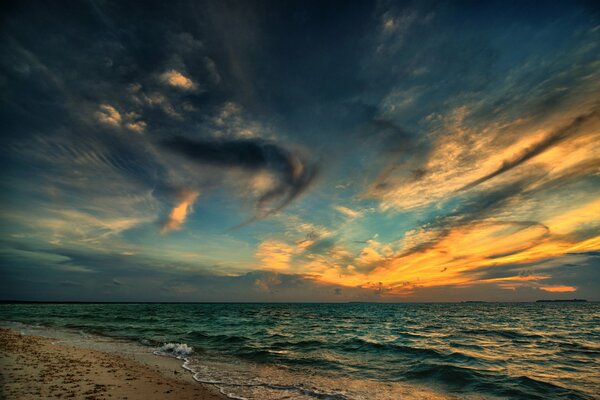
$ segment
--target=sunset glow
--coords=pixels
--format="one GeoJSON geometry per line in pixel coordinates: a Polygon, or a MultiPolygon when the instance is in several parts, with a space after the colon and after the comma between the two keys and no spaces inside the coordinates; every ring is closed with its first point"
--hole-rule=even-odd
{"type": "Polygon", "coordinates": [[[373,2],[333,8],[270,3],[260,6],[216,1],[204,7],[181,4],[172,7],[149,5],[143,16],[127,2],[85,2],[66,13],[58,3],[27,7],[16,2],[3,18],[0,81],[3,108],[0,291],[10,299],[205,301],[413,302],[477,300],[520,301],[578,297],[600,301],[600,27],[596,13],[585,2],[544,8],[373,2]]]}

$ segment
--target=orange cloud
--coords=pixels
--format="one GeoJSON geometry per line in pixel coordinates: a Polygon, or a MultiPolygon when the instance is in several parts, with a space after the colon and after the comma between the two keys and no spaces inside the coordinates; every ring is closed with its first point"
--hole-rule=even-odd
{"type": "MultiPolygon", "coordinates": [[[[394,243],[383,244],[371,239],[360,249],[339,243],[322,253],[311,253],[311,247],[320,236],[311,236],[299,241],[267,240],[260,245],[256,254],[262,261],[261,268],[271,270],[292,270],[309,274],[324,283],[377,290],[381,296],[413,296],[419,289],[446,286],[464,287],[479,284],[493,284],[502,289],[514,290],[518,288],[527,287],[553,292],[577,290],[569,286],[557,286],[541,283],[552,278],[543,265],[532,271],[522,270],[514,266],[531,264],[574,253],[600,250],[600,235],[589,237],[583,240],[576,234],[580,228],[587,231],[598,222],[598,201],[584,198],[574,205],[568,202],[569,208],[558,202],[549,201],[553,208],[547,208],[534,200],[537,210],[548,217],[542,223],[498,220],[492,218],[444,228],[426,226],[407,232],[404,239],[394,243]],[[499,273],[500,277],[487,277],[491,270],[499,273]],[[502,273],[502,266],[507,266],[508,273],[502,273]]],[[[498,214],[509,217],[511,210],[500,210],[498,214]]],[[[307,225],[305,230],[313,232],[314,227],[307,225]]],[[[303,223],[295,226],[304,228],[303,223]]]]}
{"type": "Polygon", "coordinates": [[[281,241],[275,240],[267,240],[260,244],[256,253],[256,256],[261,259],[261,269],[272,270],[286,270],[290,269],[292,256],[296,253],[297,248],[281,241]]]}
{"type": "Polygon", "coordinates": [[[545,180],[553,180],[570,168],[597,160],[597,145],[599,137],[600,120],[595,100],[581,99],[575,105],[542,120],[519,118],[512,120],[485,121],[483,125],[475,125],[468,117],[477,110],[475,105],[457,107],[446,115],[439,117],[439,122],[430,134],[432,144],[425,163],[416,159],[399,168],[397,164],[388,165],[366,193],[366,197],[379,199],[381,208],[405,210],[416,208],[447,199],[459,191],[471,190],[481,185],[485,188],[491,185],[506,184],[529,175],[543,172],[547,174],[545,180]],[[416,180],[413,173],[416,169],[424,171],[423,176],[416,180]]]}
{"type": "Polygon", "coordinates": [[[198,192],[190,191],[186,191],[181,194],[179,203],[173,208],[167,220],[164,224],[161,230],[162,233],[172,230],[180,229],[183,224],[184,224],[187,217],[191,210],[192,205],[194,204],[199,194],[198,192]]]}
{"type": "Polygon", "coordinates": [[[101,104],[98,111],[95,114],[97,121],[114,128],[119,128],[124,127],[136,133],[141,134],[145,131],[147,124],[140,119],[140,115],[134,112],[132,112],[121,114],[116,108],[109,104],[101,104]]]}
{"type": "Polygon", "coordinates": [[[556,285],[558,286],[543,286],[538,289],[548,292],[554,293],[558,293],[573,292],[577,290],[577,288],[572,286],[556,285]]]}
{"type": "MultiPolygon", "coordinates": [[[[598,173],[598,145],[600,122],[595,103],[577,102],[578,106],[540,120],[517,119],[513,121],[486,122],[487,126],[470,126],[466,117],[473,111],[461,106],[443,119],[439,132],[432,132],[432,148],[423,166],[424,174],[416,180],[411,168],[395,168],[388,174],[383,174],[366,196],[378,198],[382,209],[408,210],[451,198],[477,199],[476,190],[492,196],[491,187],[515,187],[515,193],[477,214],[477,203],[469,216],[469,209],[459,210],[462,214],[449,214],[444,224],[426,224],[409,231],[397,242],[382,244],[372,242],[360,249],[353,243],[336,242],[336,252],[310,254],[314,239],[302,241],[302,252],[295,248],[294,269],[317,275],[320,281],[343,286],[377,288],[381,294],[411,295],[420,289],[445,286],[472,286],[480,283],[491,284],[504,289],[527,287],[553,292],[578,290],[571,286],[543,284],[551,275],[545,271],[518,271],[518,265],[525,266],[573,253],[580,253],[600,250],[600,219],[600,198],[595,190],[580,190],[586,178],[598,173]],[[503,265],[511,272],[496,274],[502,278],[491,278],[490,271],[502,272],[503,265]],[[581,185],[570,190],[569,183],[581,185]]],[[[342,207],[333,208],[351,218],[356,217],[356,211],[342,207]]],[[[288,268],[291,255],[286,260],[288,268]]]]}
{"type": "Polygon", "coordinates": [[[358,257],[354,260],[356,264],[362,267],[372,268],[380,265],[392,256],[393,256],[393,251],[389,245],[383,245],[374,240],[368,240],[367,243],[368,245],[362,249],[358,257]]]}
{"type": "Polygon", "coordinates": [[[160,77],[163,82],[171,86],[182,89],[187,90],[192,90],[196,88],[196,84],[192,80],[181,73],[173,69],[163,72],[160,77]]]}
{"type": "Polygon", "coordinates": [[[99,110],[96,114],[97,119],[102,123],[112,126],[116,127],[120,126],[122,119],[121,114],[112,106],[108,104],[103,104],[99,106],[99,110]]]}
{"type": "MultiPolygon", "coordinates": [[[[321,270],[316,270],[314,262],[311,266],[311,272],[319,274],[321,280],[331,283],[348,286],[371,287],[370,282],[378,282],[385,290],[381,293],[405,296],[414,293],[416,289],[444,286],[468,286],[480,283],[492,283],[501,288],[510,289],[527,286],[553,292],[577,290],[569,286],[540,285],[539,281],[551,278],[548,273],[539,273],[524,275],[515,274],[499,278],[482,279],[480,272],[487,268],[497,268],[500,272],[503,265],[527,264],[571,253],[596,250],[600,249],[600,235],[580,242],[570,241],[565,237],[549,235],[546,226],[539,224],[524,224],[496,221],[483,221],[464,226],[455,227],[442,238],[417,251],[407,251],[404,247],[392,255],[389,246],[383,251],[372,246],[363,249],[354,260],[357,266],[364,264],[365,259],[377,265],[369,272],[362,272],[352,266],[320,262],[321,270]]],[[[589,209],[586,204],[582,209],[589,209]]]]}

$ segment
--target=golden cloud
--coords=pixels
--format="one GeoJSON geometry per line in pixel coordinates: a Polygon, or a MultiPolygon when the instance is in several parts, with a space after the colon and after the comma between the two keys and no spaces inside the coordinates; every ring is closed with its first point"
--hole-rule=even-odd
{"type": "Polygon", "coordinates": [[[260,244],[255,255],[261,260],[261,269],[281,271],[290,269],[292,256],[297,252],[297,248],[281,241],[275,240],[266,240],[260,244]]]}
{"type": "Polygon", "coordinates": [[[116,127],[120,126],[122,118],[120,113],[112,106],[108,104],[100,104],[99,111],[95,114],[99,122],[112,126],[116,127]]]}
{"type": "Polygon", "coordinates": [[[179,201],[175,207],[172,210],[167,220],[163,225],[161,232],[162,233],[173,230],[180,229],[185,222],[186,219],[190,212],[193,205],[198,197],[199,193],[194,191],[186,191],[181,193],[179,197],[179,201]]]}
{"type": "Polygon", "coordinates": [[[577,288],[572,286],[556,285],[558,286],[544,286],[540,287],[540,290],[553,293],[558,293],[573,292],[577,290],[577,288]]]}
{"type": "Polygon", "coordinates": [[[160,75],[160,79],[165,83],[173,87],[185,90],[193,90],[197,88],[196,84],[192,80],[181,73],[173,69],[167,71],[160,75]]]}

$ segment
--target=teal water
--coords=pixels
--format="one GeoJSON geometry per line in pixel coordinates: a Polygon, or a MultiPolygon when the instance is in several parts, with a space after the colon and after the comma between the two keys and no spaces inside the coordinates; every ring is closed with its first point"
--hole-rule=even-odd
{"type": "Polygon", "coordinates": [[[459,303],[453,304],[0,304],[0,320],[64,328],[134,341],[154,349],[168,343],[185,344],[185,347],[168,346],[161,349],[188,358],[187,367],[195,373],[198,380],[226,385],[232,398],[292,398],[290,391],[308,398],[376,398],[377,385],[412,384],[438,388],[445,393],[459,397],[543,399],[594,399],[600,392],[600,303],[459,303]],[[365,381],[372,395],[333,387],[336,379],[365,381]],[[236,366],[220,376],[218,372],[227,363],[236,366]],[[261,368],[272,368],[283,373],[266,375],[261,368]],[[306,390],[302,376],[312,383],[312,390],[306,390]],[[250,390],[257,381],[262,391],[250,390]],[[287,387],[285,396],[278,386],[287,387]]]}

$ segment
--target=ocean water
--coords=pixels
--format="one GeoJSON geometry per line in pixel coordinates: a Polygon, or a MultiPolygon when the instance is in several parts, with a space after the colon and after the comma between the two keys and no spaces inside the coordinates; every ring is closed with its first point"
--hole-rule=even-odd
{"type": "Polygon", "coordinates": [[[0,304],[0,320],[72,330],[82,335],[94,334],[134,342],[157,354],[177,356],[198,381],[217,387],[232,399],[378,399],[421,398],[600,399],[600,303],[465,303],[443,304],[391,304],[351,303],[346,304],[0,304]]]}

